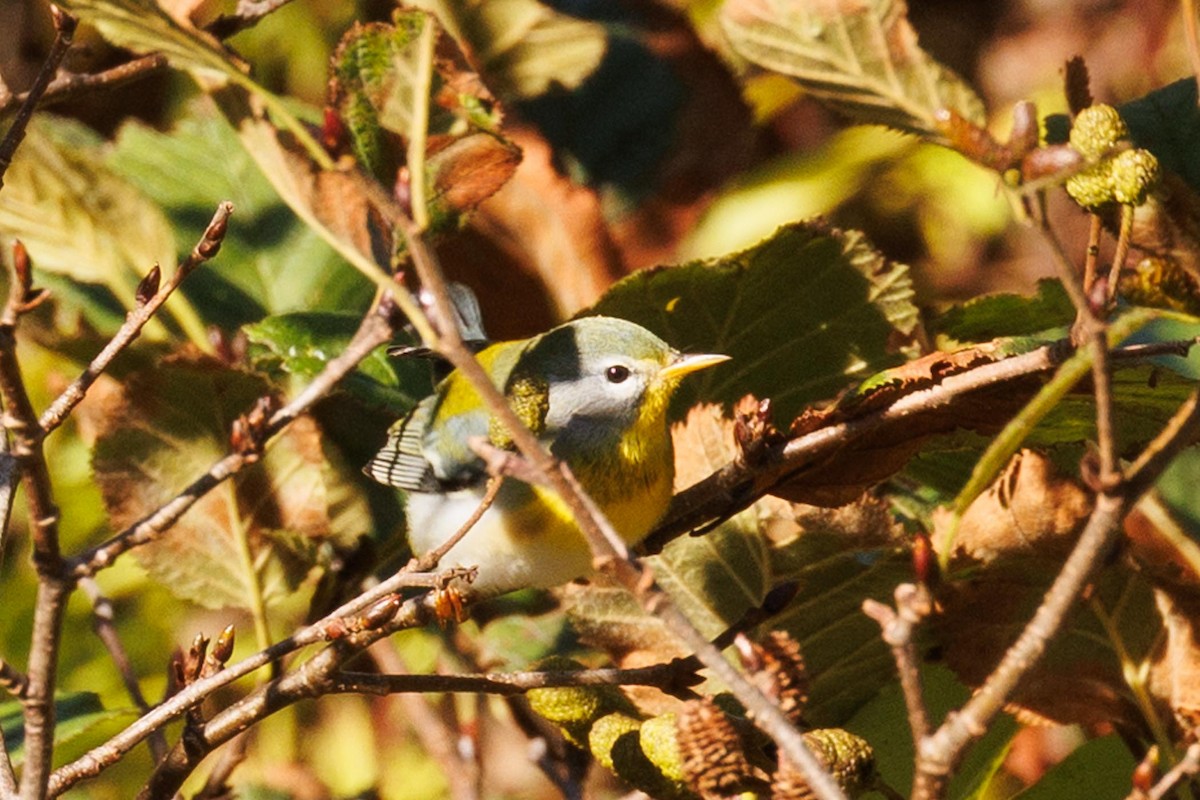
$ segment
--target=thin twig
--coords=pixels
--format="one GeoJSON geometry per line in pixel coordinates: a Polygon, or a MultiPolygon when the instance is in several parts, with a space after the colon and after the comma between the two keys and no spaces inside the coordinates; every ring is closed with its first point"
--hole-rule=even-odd
{"type": "Polygon", "coordinates": [[[341,693],[387,694],[444,692],[493,694],[503,696],[523,694],[533,689],[557,687],[602,686],[645,686],[659,688],[690,682],[699,665],[689,659],[677,659],[669,662],[645,667],[624,669],[608,668],[567,671],[532,671],[501,673],[446,675],[442,674],[391,674],[340,672],[332,682],[332,690],[341,693]]]}
{"type": "MultiPolygon", "coordinates": [[[[97,73],[83,74],[70,73],[61,75],[50,82],[37,102],[40,107],[66,101],[101,90],[116,88],[164,69],[168,64],[167,58],[159,53],[152,53],[97,73]]],[[[32,91],[21,92],[0,99],[0,116],[18,104],[26,102],[32,91]]]]}
{"type": "Polygon", "coordinates": [[[1193,443],[1200,434],[1200,389],[1193,391],[1160,432],[1124,471],[1122,482],[1126,490],[1139,496],[1147,490],[1180,451],[1193,443]]]}
{"type": "MultiPolygon", "coordinates": [[[[1140,796],[1146,800],[1161,800],[1181,781],[1186,778],[1190,778],[1200,773],[1200,743],[1192,743],[1187,749],[1182,759],[1170,770],[1161,777],[1148,792],[1140,796]]],[[[1134,799],[1138,795],[1130,794],[1130,800],[1134,799]]]]}
{"type": "MultiPolygon", "coordinates": [[[[82,780],[95,776],[119,760],[153,731],[197,705],[218,689],[285,657],[303,647],[339,638],[333,632],[344,628],[344,622],[385,597],[407,587],[431,588],[444,583],[446,576],[417,574],[402,571],[348,601],[321,619],[303,628],[292,635],[210,676],[204,677],[174,694],[104,743],[55,771],[51,778],[50,795],[56,796],[82,780]]],[[[384,631],[389,632],[425,619],[425,612],[418,601],[409,601],[397,613],[394,619],[384,631]]]]}
{"type": "Polygon", "coordinates": [[[1102,218],[1097,214],[1093,213],[1088,215],[1090,220],[1088,243],[1085,254],[1083,289],[1085,296],[1090,296],[1096,279],[1096,267],[1098,260],[1100,248],[1100,240],[1103,229],[1102,218]]]}
{"type": "Polygon", "coordinates": [[[436,607],[431,594],[406,602],[397,617],[387,625],[335,641],[288,673],[261,685],[239,701],[215,714],[212,718],[195,728],[187,741],[178,743],[158,766],[138,796],[138,800],[155,800],[172,797],[195,767],[213,750],[259,721],[296,702],[328,693],[342,664],[378,640],[399,629],[426,623],[436,616],[436,607]]]}
{"type": "Polygon", "coordinates": [[[1127,204],[1122,204],[1119,231],[1112,263],[1108,277],[1108,285],[1106,289],[1106,307],[1110,307],[1114,304],[1119,287],[1120,275],[1126,261],[1131,244],[1135,210],[1134,206],[1127,204]]]}
{"type": "Polygon", "coordinates": [[[863,611],[880,625],[882,638],[892,651],[906,705],[909,723],[914,742],[921,742],[931,731],[928,711],[924,700],[919,669],[919,659],[914,642],[916,628],[932,609],[932,600],[926,588],[912,584],[902,584],[895,589],[896,609],[869,598],[863,602],[863,611]]]}
{"type": "Polygon", "coordinates": [[[437,547],[417,558],[412,571],[417,572],[428,572],[436,569],[443,557],[466,536],[493,504],[504,482],[504,476],[493,476],[487,483],[485,493],[478,506],[454,534],[437,547]]]}
{"type": "Polygon", "coordinates": [[[23,700],[27,692],[28,684],[28,677],[5,660],[0,658],[0,688],[16,699],[23,700]]]}
{"type": "Polygon", "coordinates": [[[0,390],[5,406],[4,424],[10,441],[11,455],[19,465],[31,532],[37,587],[27,669],[28,682],[22,699],[25,725],[25,755],[20,784],[20,796],[25,800],[40,800],[44,797],[51,763],[55,724],[54,698],[63,616],[73,581],[64,575],[58,531],[59,516],[42,445],[44,436],[26,389],[16,350],[16,330],[20,317],[46,298],[44,292],[33,288],[31,267],[27,258],[19,257],[13,260],[7,301],[0,315],[0,390]]]}
{"type": "MultiPolygon", "coordinates": [[[[439,766],[449,785],[449,796],[454,800],[477,800],[480,768],[477,758],[463,754],[457,745],[457,733],[431,702],[429,698],[413,693],[397,693],[387,699],[396,705],[411,732],[420,742],[423,749],[439,766]]],[[[399,677],[408,677],[408,669],[394,642],[389,639],[380,639],[366,652],[382,672],[399,677]]],[[[350,677],[353,673],[340,673],[339,681],[350,677]]]]}
{"type": "MultiPolygon", "coordinates": [[[[212,219],[192,251],[179,265],[169,280],[160,286],[128,313],[125,321],[115,334],[81,374],[46,408],[39,421],[46,434],[58,427],[85,396],[90,387],[118,355],[136,338],[147,323],[187,277],[199,266],[217,255],[227,230],[228,220],[233,210],[232,203],[225,201],[220,203],[212,219]]],[[[146,279],[157,283],[157,266],[146,279]]]]}
{"type": "Polygon", "coordinates": [[[45,92],[72,43],[77,20],[52,4],[50,8],[56,31],[55,40],[47,57],[14,118],[13,122],[0,144],[0,189],[4,184],[4,176],[11,163],[17,148],[23,139],[29,122],[40,99],[45,92]]]}
{"type": "MultiPolygon", "coordinates": [[[[109,540],[72,559],[69,565],[69,573],[77,577],[88,576],[112,564],[115,559],[128,550],[154,540],[170,527],[205,494],[255,460],[258,453],[250,451],[230,453],[217,462],[177,496],[109,540]]],[[[324,369],[291,401],[275,412],[266,424],[259,448],[323,397],[364,358],[381,345],[391,340],[393,333],[390,306],[381,306],[368,313],[346,349],[328,362],[324,369]]]]}
{"type": "Polygon", "coordinates": [[[1132,504],[1133,497],[1100,494],[1077,543],[1032,619],[979,690],[959,711],[950,713],[938,730],[917,743],[917,771],[914,777],[913,797],[922,800],[941,797],[951,775],[969,744],[983,735],[995,717],[1004,707],[1018,683],[1040,659],[1053,635],[1057,632],[1077,598],[1117,539],[1124,514],[1132,504]]]}
{"type": "MultiPolygon", "coordinates": [[[[93,627],[96,634],[105,646],[121,677],[127,692],[139,712],[143,714],[150,710],[150,706],[141,691],[139,683],[115,625],[115,614],[111,600],[104,594],[94,579],[89,577],[79,580],[79,586],[88,596],[93,606],[93,627]]],[[[154,761],[160,760],[167,751],[167,742],[164,732],[158,729],[149,736],[148,744],[154,761]]]]}

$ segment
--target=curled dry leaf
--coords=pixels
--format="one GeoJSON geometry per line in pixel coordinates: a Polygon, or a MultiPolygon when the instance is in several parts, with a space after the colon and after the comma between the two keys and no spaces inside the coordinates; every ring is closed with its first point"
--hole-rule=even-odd
{"type": "Polygon", "coordinates": [[[1151,693],[1166,704],[1174,714],[1177,722],[1186,730],[1194,729],[1200,722],[1200,616],[1200,546],[1175,520],[1157,493],[1151,492],[1126,519],[1125,530],[1130,542],[1130,553],[1144,575],[1153,585],[1156,606],[1163,619],[1166,636],[1154,654],[1148,682],[1151,693]]]}
{"type": "MultiPolygon", "coordinates": [[[[1065,557],[1091,511],[1091,496],[1077,483],[1060,475],[1047,457],[1035,451],[1024,449],[1014,455],[995,482],[969,506],[961,518],[953,543],[953,557],[965,557],[985,564],[1007,556],[1043,556],[1048,558],[1065,557]]],[[[940,553],[945,549],[953,524],[953,513],[943,509],[935,515],[934,547],[940,553]]]]}
{"type": "MultiPolygon", "coordinates": [[[[967,575],[941,583],[938,596],[940,611],[933,624],[946,662],[969,686],[978,686],[993,669],[1036,610],[1090,512],[1092,503],[1089,493],[1073,481],[1060,476],[1045,456],[1025,449],[1014,456],[996,482],[967,509],[954,542],[957,565],[968,559],[972,566],[967,575]]],[[[1156,624],[1155,597],[1144,577],[1120,563],[1105,567],[1089,588],[1087,601],[1071,618],[1067,627],[1050,643],[1045,658],[1024,678],[1010,705],[1022,720],[1080,724],[1095,734],[1116,729],[1129,736],[1145,736],[1150,727],[1126,680],[1127,671],[1152,654],[1163,628],[1156,624]]],[[[949,514],[940,517],[934,539],[944,548],[949,514]]]]}

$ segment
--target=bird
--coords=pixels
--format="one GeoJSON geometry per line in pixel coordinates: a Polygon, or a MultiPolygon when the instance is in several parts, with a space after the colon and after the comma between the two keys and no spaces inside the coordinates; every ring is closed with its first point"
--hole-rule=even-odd
{"type": "MultiPolygon", "coordinates": [[[[633,544],[645,537],[666,510],[673,492],[674,458],[667,413],[670,400],[684,376],[729,360],[720,354],[683,354],[639,324],[613,317],[587,315],[528,339],[497,343],[478,351],[477,358],[521,419],[558,460],[563,460],[627,544],[633,544]]],[[[435,391],[389,429],[386,443],[363,469],[373,479],[405,491],[409,543],[418,557],[443,545],[480,509],[489,477],[484,460],[471,448],[472,437],[481,437],[496,447],[512,449],[511,435],[490,412],[468,379],[455,369],[436,386],[435,391]]],[[[523,588],[551,588],[592,573],[592,554],[567,506],[552,488],[506,477],[487,510],[440,561],[440,567],[478,568],[468,594],[483,599],[523,588]]]]}

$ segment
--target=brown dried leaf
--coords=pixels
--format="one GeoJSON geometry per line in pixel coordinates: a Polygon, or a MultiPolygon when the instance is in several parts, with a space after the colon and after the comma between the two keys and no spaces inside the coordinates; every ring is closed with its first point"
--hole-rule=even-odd
{"type": "MultiPolygon", "coordinates": [[[[304,416],[273,440],[259,461],[202,496],[182,519],[157,540],[136,550],[148,572],[178,595],[208,607],[251,607],[253,593],[261,590],[268,602],[292,591],[318,561],[317,543],[357,534],[367,523],[365,502],[337,477],[321,444],[321,433],[314,421],[304,416]],[[242,536],[248,545],[251,564],[243,558],[242,536]]],[[[108,396],[93,456],[93,469],[114,529],[122,529],[145,517],[171,499],[226,453],[230,427],[268,388],[259,378],[227,368],[210,359],[181,357],[130,377],[120,391],[108,396]]]]}
{"type": "MultiPolygon", "coordinates": [[[[1014,456],[998,480],[966,510],[954,543],[956,557],[974,561],[969,578],[944,583],[939,592],[940,615],[936,619],[936,630],[946,662],[967,685],[978,686],[990,673],[1035,612],[1089,514],[1092,502],[1088,493],[1075,482],[1059,476],[1046,457],[1025,449],[1014,456]]],[[[1011,704],[1023,719],[1080,724],[1094,732],[1116,729],[1138,736],[1148,727],[1125,677],[1141,658],[1149,658],[1161,630],[1153,594],[1145,578],[1119,563],[1107,567],[1089,589],[1089,599],[1050,643],[1045,658],[1024,679],[1011,704]]],[[[935,542],[945,542],[947,514],[933,537],[935,542]]]]}
{"type": "MultiPolygon", "coordinates": [[[[559,172],[554,164],[554,154],[546,140],[529,128],[514,128],[509,135],[523,152],[523,159],[511,180],[493,196],[481,204],[472,225],[499,246],[517,267],[535,275],[550,294],[558,315],[569,316],[595,302],[609,285],[625,273],[624,267],[605,220],[599,197],[594,190],[573,183],[559,172]]],[[[487,282],[495,285],[502,278],[493,274],[487,282]]]]}
{"type": "MultiPolygon", "coordinates": [[[[986,564],[1003,557],[1022,556],[1064,557],[1073,545],[1075,536],[1091,513],[1092,498],[1077,482],[1059,475],[1051,461],[1036,451],[1022,449],[1014,455],[995,482],[967,508],[960,521],[957,533],[953,540],[955,558],[964,557],[986,564]]],[[[944,549],[953,521],[953,513],[945,509],[935,519],[934,546],[939,553],[944,549]]]]}
{"type": "Polygon", "coordinates": [[[1130,552],[1142,572],[1154,586],[1156,606],[1163,619],[1166,632],[1165,640],[1155,655],[1148,682],[1152,695],[1168,706],[1184,729],[1191,729],[1200,723],[1200,632],[1197,627],[1200,616],[1200,545],[1177,524],[1157,494],[1151,492],[1126,519],[1125,530],[1131,544],[1130,552]]]}

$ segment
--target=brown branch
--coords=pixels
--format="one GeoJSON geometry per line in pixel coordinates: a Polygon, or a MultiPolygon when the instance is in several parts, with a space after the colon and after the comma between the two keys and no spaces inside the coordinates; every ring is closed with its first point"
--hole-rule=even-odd
{"type": "Polygon", "coordinates": [[[439,692],[496,694],[501,696],[518,695],[539,688],[592,686],[646,686],[672,692],[672,687],[693,683],[698,665],[693,659],[676,659],[669,662],[645,667],[624,669],[614,668],[588,669],[573,671],[529,671],[506,673],[468,674],[391,674],[340,672],[331,682],[331,691],[342,693],[357,693],[378,695],[439,692]]]}
{"type": "MultiPolygon", "coordinates": [[[[141,691],[139,683],[115,625],[115,614],[111,600],[104,594],[94,579],[89,577],[80,580],[79,585],[88,596],[93,606],[93,629],[107,649],[136,708],[143,714],[150,710],[150,706],[141,691]]],[[[167,749],[165,734],[160,730],[152,733],[148,742],[152,758],[156,762],[162,758],[167,749]]]]}
{"type": "Polygon", "coordinates": [[[843,798],[844,794],[806,745],[802,737],[780,710],[740,673],[722,655],[652,581],[652,577],[631,556],[617,532],[574,479],[569,470],[546,450],[533,432],[521,422],[470,349],[464,343],[456,325],[444,276],[417,226],[391,201],[381,207],[399,225],[406,239],[414,268],[423,286],[433,296],[434,323],[440,337],[433,347],[470,381],[490,411],[509,432],[520,453],[543,474],[571,512],[597,562],[637,597],[647,611],[663,620],[724,683],[754,716],[754,721],[801,770],[818,799],[843,798]]]}
{"type": "Polygon", "coordinates": [[[1149,489],[1152,484],[1180,451],[1193,443],[1200,434],[1200,388],[1192,393],[1159,433],[1124,471],[1122,482],[1127,492],[1139,496],[1149,489]]]}
{"type": "Polygon", "coordinates": [[[913,638],[917,627],[932,610],[932,599],[926,587],[912,584],[902,584],[895,589],[896,609],[869,598],[863,602],[863,612],[880,624],[882,638],[892,651],[906,705],[909,723],[914,742],[919,742],[929,735],[931,729],[928,711],[924,701],[919,669],[919,659],[913,638]]]}
{"type": "Polygon", "coordinates": [[[51,5],[50,9],[56,30],[55,40],[47,57],[19,109],[11,126],[0,143],[0,189],[4,184],[4,176],[13,159],[17,148],[23,139],[29,122],[40,99],[45,92],[72,43],[74,33],[77,23],[76,18],[64,12],[55,5],[51,5]]]}
{"type": "Polygon", "coordinates": [[[1088,215],[1090,220],[1088,242],[1085,254],[1085,261],[1083,283],[1083,291],[1086,296],[1090,296],[1096,277],[1096,269],[1100,248],[1100,240],[1103,229],[1103,223],[1101,217],[1097,214],[1093,213],[1088,215]]]}
{"type": "Polygon", "coordinates": [[[983,685],[961,710],[950,713],[937,731],[917,744],[917,773],[914,778],[913,797],[923,799],[941,797],[953,771],[969,744],[983,735],[994,718],[1003,708],[1019,682],[1039,660],[1053,635],[1060,627],[1075,601],[1117,539],[1124,514],[1132,504],[1133,498],[1101,493],[1078,541],[1034,616],[983,685]]]}
{"type": "Polygon", "coordinates": [[[329,693],[332,689],[337,672],[345,661],[361,652],[375,642],[397,630],[424,624],[436,618],[436,602],[432,593],[405,602],[396,618],[386,625],[335,641],[291,671],[260,686],[239,701],[217,713],[209,720],[194,728],[191,735],[178,743],[158,766],[138,796],[139,800],[171,799],[194,768],[213,750],[272,714],[299,701],[329,693]]]}
{"type": "MultiPolygon", "coordinates": [[[[36,102],[38,106],[42,107],[74,99],[97,90],[105,90],[119,87],[155,73],[165,68],[169,62],[163,54],[152,53],[97,73],[82,74],[70,73],[61,75],[50,82],[36,102]]],[[[17,105],[27,102],[32,93],[31,91],[7,95],[0,99],[0,115],[4,114],[17,105]]]]}
{"type": "MultiPolygon", "coordinates": [[[[44,797],[51,761],[55,723],[54,697],[62,622],[72,581],[64,575],[58,532],[58,512],[42,445],[44,435],[27,392],[16,350],[16,329],[21,315],[35,307],[46,295],[32,286],[32,270],[23,248],[15,246],[8,297],[0,317],[0,390],[5,406],[4,422],[12,456],[19,469],[27,508],[33,548],[33,560],[38,579],[27,670],[28,681],[22,701],[25,725],[25,755],[19,793],[24,800],[39,800],[44,797]]],[[[56,23],[73,30],[74,20],[68,17],[56,14],[56,23]]]]}
{"type": "Polygon", "coordinates": [[[186,278],[199,266],[217,255],[227,230],[228,219],[233,210],[232,204],[226,200],[220,204],[201,238],[187,257],[178,266],[175,272],[165,284],[158,285],[158,266],[154,268],[139,288],[139,301],[136,307],[127,314],[126,319],[116,333],[82,373],[53,401],[40,418],[40,424],[46,434],[58,427],[85,396],[89,388],[111,363],[140,333],[143,328],[186,278]],[[147,290],[148,297],[142,297],[143,288],[147,290]]]}
{"type": "Polygon", "coordinates": [[[1150,790],[1140,796],[1136,793],[1130,794],[1130,800],[1143,800],[1160,800],[1168,795],[1174,787],[1184,779],[1191,778],[1200,773],[1200,743],[1192,743],[1187,749],[1182,759],[1158,780],[1150,790]]]}
{"type": "Polygon", "coordinates": [[[274,413],[266,424],[260,437],[246,447],[221,459],[174,498],[114,537],[71,560],[67,570],[75,577],[89,576],[112,564],[115,559],[127,551],[157,538],[170,527],[205,494],[256,460],[268,441],[325,395],[364,358],[379,346],[391,340],[393,333],[391,305],[383,303],[368,313],[345,350],[332,360],[294,399],[274,413]]]}
{"type": "Polygon", "coordinates": [[[1106,307],[1111,307],[1115,302],[1119,285],[1120,275],[1126,261],[1131,244],[1135,210],[1134,205],[1122,204],[1119,231],[1113,259],[1108,277],[1108,285],[1106,291],[1106,307]]]}
{"type": "MultiPolygon", "coordinates": [[[[271,646],[210,676],[203,677],[165,700],[125,729],[74,761],[56,770],[51,778],[50,795],[56,796],[80,781],[95,776],[116,762],[151,733],[198,704],[220,688],[275,662],[306,646],[344,637],[341,631],[358,626],[345,622],[388,596],[405,587],[432,588],[445,583],[447,575],[432,575],[413,573],[403,570],[347,602],[324,617],[271,646]]],[[[411,600],[400,609],[386,630],[390,631],[423,618],[411,600]]]]}
{"type": "Polygon", "coordinates": [[[9,755],[8,746],[4,739],[4,733],[0,728],[0,797],[4,800],[12,800],[18,796],[18,786],[16,776],[9,755]]]}

